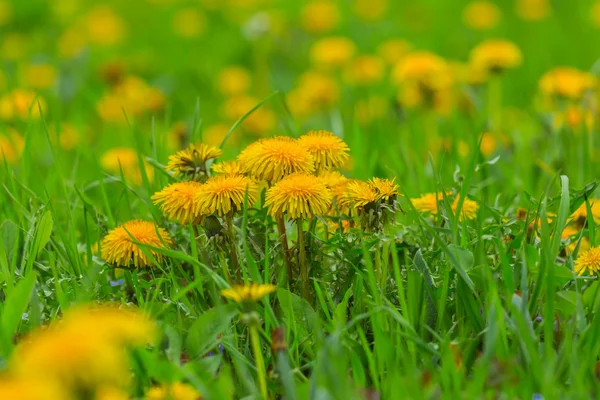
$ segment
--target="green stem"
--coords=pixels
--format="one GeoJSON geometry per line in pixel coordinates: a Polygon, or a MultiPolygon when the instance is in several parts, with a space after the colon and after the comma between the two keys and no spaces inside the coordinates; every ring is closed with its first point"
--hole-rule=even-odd
{"type": "Polygon", "coordinates": [[[304,241],[303,222],[303,218],[298,218],[296,222],[297,224],[298,240],[297,244],[300,270],[300,274],[302,289],[302,295],[304,299],[308,301],[310,297],[310,293],[309,278],[305,246],[304,241]]]}
{"type": "Polygon", "coordinates": [[[501,128],[502,96],[501,74],[497,73],[492,75],[488,83],[488,115],[490,123],[490,130],[496,135],[500,133],[501,128]]]}
{"type": "Polygon", "coordinates": [[[258,375],[261,394],[262,398],[266,400],[268,399],[268,392],[267,387],[266,372],[262,352],[262,348],[257,328],[255,324],[251,324],[249,327],[251,339],[258,375]]]}
{"type": "MultiPolygon", "coordinates": [[[[284,221],[282,216],[276,217],[277,226],[279,233],[280,240],[284,255],[284,260],[286,265],[288,282],[292,283],[293,272],[289,248],[287,238],[286,230],[284,221]]],[[[280,272],[277,276],[281,276],[280,272]]]]}
{"type": "Polygon", "coordinates": [[[234,236],[233,221],[233,216],[230,212],[226,217],[227,229],[228,233],[227,234],[229,240],[230,248],[230,254],[231,262],[236,278],[237,283],[241,283],[243,280],[239,263],[237,253],[236,245],[234,236]]]}

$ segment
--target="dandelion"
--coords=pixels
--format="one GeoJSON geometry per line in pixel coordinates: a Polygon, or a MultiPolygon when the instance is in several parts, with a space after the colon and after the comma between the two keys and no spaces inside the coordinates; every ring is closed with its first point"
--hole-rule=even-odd
{"type": "Polygon", "coordinates": [[[321,39],[313,44],[310,50],[310,58],[314,65],[326,68],[327,69],[333,69],[341,67],[347,64],[355,54],[356,48],[355,44],[348,38],[340,36],[334,36],[321,39]]]}
{"type": "Polygon", "coordinates": [[[296,140],[288,137],[275,137],[273,138],[260,140],[250,145],[238,156],[238,160],[244,171],[248,172],[251,176],[258,180],[265,180],[271,183],[278,182],[286,176],[295,173],[309,173],[314,171],[314,160],[309,151],[296,140]]]}
{"type": "Polygon", "coordinates": [[[48,379],[36,379],[25,376],[21,378],[16,378],[8,376],[0,378],[0,399],[7,399],[32,400],[46,400],[67,399],[71,398],[64,388],[58,382],[48,379]]]}
{"type": "Polygon", "coordinates": [[[392,71],[391,76],[393,83],[400,85],[407,83],[414,83],[427,89],[432,91],[447,88],[453,82],[450,73],[450,69],[446,61],[442,58],[432,53],[424,51],[419,51],[407,55],[398,62],[394,67],[392,71]]]}
{"type": "Polygon", "coordinates": [[[5,162],[10,165],[16,164],[20,159],[25,145],[24,140],[17,132],[11,129],[8,129],[8,135],[0,135],[0,162],[5,162]]]}
{"type": "Polygon", "coordinates": [[[559,67],[550,71],[543,75],[539,82],[539,87],[542,93],[548,96],[558,96],[574,100],[580,99],[586,91],[596,87],[596,80],[594,76],[590,74],[571,67],[559,67]]]}
{"type": "Polygon", "coordinates": [[[301,117],[305,117],[330,108],[339,102],[340,93],[340,89],[336,81],[329,76],[323,73],[310,71],[301,75],[296,88],[288,94],[287,99],[290,109],[293,114],[301,117]]]}
{"type": "Polygon", "coordinates": [[[206,162],[212,159],[218,158],[223,152],[218,148],[204,144],[199,144],[198,146],[190,145],[189,148],[182,150],[169,157],[169,161],[166,168],[167,171],[173,171],[175,175],[187,175],[195,178],[199,175],[207,173],[206,162]]]}
{"type": "Polygon", "coordinates": [[[221,295],[238,303],[256,302],[276,290],[276,286],[271,284],[261,284],[251,283],[246,285],[234,285],[230,288],[221,290],[221,295]]]}
{"type": "Polygon", "coordinates": [[[575,261],[574,268],[574,272],[579,275],[583,275],[587,270],[591,275],[599,271],[600,271],[600,247],[593,247],[588,250],[581,253],[579,255],[575,261]]]}
{"type": "Polygon", "coordinates": [[[219,91],[226,96],[231,96],[245,93],[249,90],[251,83],[251,79],[250,74],[246,68],[239,66],[230,66],[223,69],[219,74],[217,81],[219,91]]]}
{"type": "Polygon", "coordinates": [[[395,182],[395,178],[391,180],[389,179],[376,178],[372,178],[368,183],[374,188],[377,194],[376,201],[383,201],[387,202],[394,199],[398,194],[398,190],[399,186],[395,182]]]}
{"type": "MultiPolygon", "coordinates": [[[[570,219],[576,221],[582,225],[588,217],[587,203],[583,202],[573,213],[570,217],[570,219]]],[[[588,202],[589,202],[593,220],[595,224],[600,224],[600,199],[589,199],[588,202]]]]}
{"type": "Polygon", "coordinates": [[[267,192],[265,204],[269,209],[269,214],[273,216],[281,216],[285,213],[290,219],[307,218],[311,218],[315,215],[325,215],[331,206],[332,198],[331,192],[322,180],[312,175],[304,174],[294,174],[285,178],[269,189],[267,192]]]}
{"type": "Polygon", "coordinates": [[[310,2],[304,6],[301,12],[301,24],[305,31],[312,33],[325,33],[331,31],[338,25],[341,18],[338,7],[333,1],[325,0],[317,0],[310,2]]]}
{"type": "Polygon", "coordinates": [[[385,64],[383,60],[376,56],[364,55],[358,57],[347,66],[344,72],[345,81],[354,85],[367,86],[376,84],[382,80],[385,72],[385,64]]]}
{"type": "Polygon", "coordinates": [[[337,188],[341,186],[345,185],[348,180],[349,179],[337,171],[328,170],[320,172],[318,176],[325,185],[332,191],[337,188]]]}
{"type": "Polygon", "coordinates": [[[399,39],[392,39],[384,42],[379,45],[377,49],[377,54],[389,65],[393,65],[395,64],[408,54],[409,54],[412,47],[410,43],[405,40],[399,39]]]}
{"type": "Polygon", "coordinates": [[[216,163],[211,165],[211,169],[216,173],[228,175],[243,175],[243,169],[239,162],[235,161],[227,161],[225,162],[216,163]]]}
{"type": "Polygon", "coordinates": [[[117,15],[112,8],[106,5],[98,5],[93,8],[85,15],[83,25],[85,28],[87,36],[92,43],[102,46],[112,46],[121,42],[124,38],[126,34],[126,25],[122,18],[117,15]]]}
{"type": "MultiPolygon", "coordinates": [[[[120,175],[122,173],[125,178],[126,179],[137,185],[141,184],[143,180],[137,151],[130,148],[118,147],[109,150],[101,156],[100,163],[102,168],[116,175],[120,175]]],[[[143,163],[146,175],[149,181],[153,181],[154,172],[153,168],[145,161],[143,163]]]]}
{"type": "Polygon", "coordinates": [[[470,60],[476,68],[486,71],[497,73],[517,67],[522,64],[522,54],[520,49],[513,43],[509,41],[500,39],[493,39],[482,42],[471,51],[470,60]]]}
{"type": "Polygon", "coordinates": [[[377,21],[383,18],[388,10],[388,0],[354,0],[354,4],[353,8],[356,15],[363,20],[368,21],[377,21]]]}
{"type": "Polygon", "coordinates": [[[37,89],[41,90],[50,88],[56,81],[58,73],[55,67],[49,64],[30,64],[23,71],[23,79],[27,86],[33,89],[37,89]]]}
{"type": "Polygon", "coordinates": [[[465,8],[462,15],[464,23],[471,28],[475,30],[488,30],[497,26],[501,18],[501,12],[497,5],[488,1],[471,1],[465,8]]]}
{"type": "Polygon", "coordinates": [[[438,213],[438,202],[444,198],[441,193],[435,194],[437,193],[428,193],[416,198],[409,199],[416,210],[422,213],[438,213]]]}
{"type": "Polygon", "coordinates": [[[350,180],[343,190],[340,196],[338,196],[339,206],[347,208],[354,208],[363,209],[378,201],[378,194],[375,188],[366,182],[358,180],[350,180]]]}
{"type": "Polygon", "coordinates": [[[247,192],[248,198],[248,202],[251,206],[256,200],[257,196],[257,186],[254,181],[242,175],[219,175],[208,179],[195,195],[195,200],[199,211],[203,214],[211,214],[215,213],[221,216],[229,215],[242,209],[245,197],[247,192]]]}
{"type": "Polygon", "coordinates": [[[188,384],[181,382],[175,382],[171,384],[166,384],[159,386],[154,386],[147,391],[145,398],[147,400],[201,400],[201,395],[195,388],[188,384]]]}
{"type": "MultiPolygon", "coordinates": [[[[459,219],[462,221],[464,219],[471,220],[476,218],[479,208],[479,204],[476,202],[465,197],[462,206],[461,211],[461,215],[459,219]]],[[[457,211],[458,204],[459,200],[458,196],[452,204],[452,213],[456,213],[457,211]]]]}
{"type": "MultiPolygon", "coordinates": [[[[107,263],[122,267],[128,267],[132,264],[136,267],[147,267],[152,265],[152,261],[144,252],[138,243],[158,248],[165,248],[172,245],[172,240],[165,230],[156,226],[150,222],[142,220],[132,220],[110,231],[106,236],[102,242],[102,256],[107,263]]],[[[160,262],[164,258],[161,253],[153,249],[148,248],[146,251],[151,254],[153,258],[160,262]]]]}
{"type": "Polygon", "coordinates": [[[548,17],[552,12],[552,8],[549,0],[517,0],[516,5],[516,12],[518,16],[522,19],[526,21],[539,21],[544,19],[548,17]]]}
{"type": "Polygon", "coordinates": [[[180,182],[169,185],[153,195],[152,199],[156,205],[160,207],[162,211],[169,219],[178,221],[181,225],[186,225],[191,223],[196,224],[199,222],[198,204],[196,200],[196,196],[201,190],[203,185],[195,181],[180,182]]]}
{"type": "Polygon", "coordinates": [[[310,131],[297,140],[305,148],[306,148],[313,157],[316,171],[329,170],[343,166],[349,159],[349,148],[346,143],[329,131],[320,130],[318,131],[310,131]]]}

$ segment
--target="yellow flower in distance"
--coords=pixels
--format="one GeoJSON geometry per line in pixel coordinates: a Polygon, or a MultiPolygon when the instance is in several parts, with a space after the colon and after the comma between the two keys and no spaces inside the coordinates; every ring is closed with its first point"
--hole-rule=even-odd
{"type": "MultiPolygon", "coordinates": [[[[122,171],[126,179],[137,185],[141,184],[143,180],[137,151],[130,148],[118,147],[109,150],[102,155],[100,162],[102,168],[116,175],[120,175],[122,171]]],[[[144,168],[149,181],[153,181],[154,172],[153,168],[145,161],[143,161],[144,168]]]]}
{"type": "MultiPolygon", "coordinates": [[[[571,220],[578,221],[582,223],[587,219],[588,215],[586,202],[583,202],[578,209],[574,211],[570,218],[571,220]]],[[[588,201],[590,205],[591,210],[593,219],[596,224],[600,224],[600,199],[589,199],[588,201]]]]}
{"type": "Polygon", "coordinates": [[[234,285],[229,289],[225,289],[221,290],[221,295],[238,303],[255,302],[276,290],[276,286],[271,284],[262,284],[250,283],[246,285],[234,285]]]}
{"type": "Polygon", "coordinates": [[[356,15],[363,20],[368,21],[376,21],[380,20],[384,18],[388,9],[388,0],[354,0],[353,10],[356,15]]]}
{"type": "MultiPolygon", "coordinates": [[[[250,74],[247,69],[243,68],[244,67],[234,65],[224,68],[219,74],[217,81],[219,90],[223,95],[228,96],[236,95],[245,93],[249,90],[251,83],[251,79],[250,74]]],[[[249,111],[253,106],[243,112],[249,111]]]]}
{"type": "Polygon", "coordinates": [[[497,5],[489,1],[472,1],[464,8],[462,16],[464,23],[469,27],[475,30],[488,30],[497,26],[500,21],[502,13],[497,5]]]}
{"type": "Polygon", "coordinates": [[[411,53],[402,58],[394,67],[391,74],[392,82],[398,85],[409,83],[415,83],[429,90],[440,90],[446,88],[451,85],[452,81],[449,65],[444,59],[433,53],[424,51],[420,51],[411,53]]]}
{"type": "Polygon", "coordinates": [[[428,193],[416,198],[409,199],[416,210],[422,213],[438,213],[438,202],[443,199],[442,193],[428,193]]]}
{"type": "Polygon", "coordinates": [[[337,26],[341,18],[338,7],[334,1],[324,0],[314,0],[316,1],[311,1],[302,8],[301,15],[301,24],[305,31],[312,33],[322,33],[329,32],[337,26]]]}
{"type": "Polygon", "coordinates": [[[385,72],[385,64],[383,60],[377,56],[367,55],[362,55],[353,60],[345,69],[344,76],[345,81],[354,85],[367,86],[375,84],[382,80],[385,72]]]}
{"type": "Polygon", "coordinates": [[[216,163],[211,165],[211,169],[216,173],[220,174],[233,175],[243,175],[243,169],[239,162],[235,161],[227,161],[223,162],[216,163]]]}
{"type": "Polygon", "coordinates": [[[169,219],[178,221],[180,224],[185,225],[192,223],[197,223],[200,215],[198,212],[198,204],[196,200],[196,196],[200,191],[202,187],[201,183],[193,181],[181,182],[174,183],[164,188],[159,192],[155,193],[152,197],[153,203],[160,207],[162,211],[169,219]]]}
{"type": "Polygon", "coordinates": [[[363,208],[377,201],[378,199],[378,194],[376,190],[373,186],[366,182],[358,180],[350,180],[338,196],[338,202],[341,207],[356,208],[363,208]]]}
{"type": "MultiPolygon", "coordinates": [[[[476,218],[479,208],[479,204],[476,202],[467,198],[465,198],[462,206],[460,218],[461,222],[464,219],[471,220],[476,218]]],[[[453,213],[457,212],[458,203],[460,198],[458,196],[452,204],[452,209],[453,213]]]]}
{"type": "Polygon", "coordinates": [[[526,21],[538,21],[542,20],[546,18],[551,14],[552,10],[550,0],[517,0],[516,5],[516,12],[518,16],[522,19],[526,21]]]}
{"type": "Polygon", "coordinates": [[[321,39],[313,44],[310,50],[310,56],[311,60],[314,65],[326,68],[338,68],[347,64],[353,57],[356,51],[356,45],[348,38],[340,36],[334,36],[321,39]]]}
{"type": "Polygon", "coordinates": [[[470,60],[474,67],[485,71],[494,72],[501,72],[507,69],[515,68],[522,64],[523,59],[521,51],[517,45],[509,41],[500,39],[491,39],[483,42],[473,48],[470,54],[470,60]]]}
{"type": "Polygon", "coordinates": [[[30,64],[23,71],[23,82],[29,87],[33,89],[49,89],[56,82],[58,73],[55,67],[49,64],[30,64]]]}
{"type": "Polygon", "coordinates": [[[0,134],[0,163],[5,161],[10,165],[16,164],[20,159],[25,145],[24,140],[16,131],[12,129],[8,129],[7,135],[0,134]]]}
{"type": "MultiPolygon", "coordinates": [[[[172,246],[172,240],[168,233],[163,229],[150,222],[142,220],[132,220],[110,231],[105,237],[102,242],[102,256],[107,263],[120,267],[128,267],[133,264],[136,267],[147,267],[152,265],[152,261],[142,250],[142,248],[133,240],[142,244],[158,248],[164,248],[172,246]]],[[[147,248],[146,250],[159,262],[163,260],[163,255],[154,249],[147,248]]]]}
{"type": "Polygon", "coordinates": [[[309,173],[314,171],[314,161],[313,157],[310,153],[298,140],[287,137],[273,137],[275,138],[263,139],[251,144],[238,156],[238,160],[244,171],[248,172],[251,176],[258,180],[265,180],[271,183],[277,182],[286,176],[298,172],[309,173]]]}
{"type": "Polygon", "coordinates": [[[223,153],[219,148],[204,144],[196,145],[191,145],[186,149],[180,151],[169,157],[169,161],[166,168],[167,171],[173,171],[175,175],[190,175],[194,176],[200,173],[206,173],[206,161],[217,158],[223,153]]]}
{"type": "Polygon", "coordinates": [[[600,247],[593,247],[588,250],[580,253],[575,262],[574,267],[574,272],[579,275],[583,275],[588,270],[590,274],[594,274],[600,270],[600,247]]]}
{"type": "Polygon", "coordinates": [[[539,87],[543,94],[550,96],[555,95],[575,100],[580,99],[586,91],[596,87],[596,79],[592,74],[570,67],[559,67],[553,69],[542,76],[539,82],[539,87]]]}
{"type": "Polygon", "coordinates": [[[146,394],[145,400],[201,400],[201,395],[195,388],[188,384],[181,382],[176,382],[171,384],[167,384],[150,388],[146,394]]]}
{"type": "Polygon", "coordinates": [[[409,54],[412,48],[411,44],[405,40],[399,39],[390,39],[380,44],[377,48],[377,54],[384,59],[387,64],[392,65],[396,64],[398,61],[408,54],[409,54]]]}
{"type": "Polygon", "coordinates": [[[303,135],[298,140],[299,144],[307,149],[313,157],[316,171],[328,170],[341,167],[349,160],[349,148],[345,142],[331,132],[322,130],[310,131],[303,135]]]}
{"type": "Polygon", "coordinates": [[[332,203],[332,196],[331,192],[322,180],[314,175],[304,174],[293,174],[285,178],[272,187],[267,191],[265,205],[269,209],[268,211],[271,216],[280,217],[286,214],[288,218],[292,219],[305,218],[311,218],[315,215],[326,215],[330,208],[332,203]]]}
{"type": "Polygon", "coordinates": [[[223,216],[233,213],[242,209],[247,192],[248,194],[248,205],[252,206],[256,201],[258,189],[256,183],[251,179],[242,175],[218,175],[207,180],[196,195],[195,200],[197,204],[198,210],[201,214],[216,214],[223,216]]]}
{"type": "Polygon", "coordinates": [[[374,188],[377,194],[377,199],[378,201],[382,200],[386,202],[391,199],[393,200],[398,194],[398,190],[399,186],[395,183],[395,179],[372,178],[368,183],[374,188]]]}
{"type": "Polygon", "coordinates": [[[92,43],[104,46],[111,46],[117,44],[123,40],[126,34],[126,26],[124,20],[114,12],[111,6],[99,4],[89,11],[85,16],[82,26],[85,28],[87,36],[92,43]]]}

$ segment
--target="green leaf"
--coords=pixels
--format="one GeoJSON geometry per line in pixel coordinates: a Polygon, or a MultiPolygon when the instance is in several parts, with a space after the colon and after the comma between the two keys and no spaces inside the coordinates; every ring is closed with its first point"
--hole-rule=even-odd
{"type": "Polygon", "coordinates": [[[226,331],[232,319],[238,313],[236,304],[227,304],[218,306],[202,314],[193,324],[190,329],[186,342],[186,347],[188,350],[191,359],[202,357],[211,349],[215,348],[219,340],[218,335],[226,331]]]}
{"type": "Polygon", "coordinates": [[[8,295],[4,304],[0,318],[2,346],[2,351],[5,356],[9,355],[13,348],[12,341],[13,335],[16,333],[23,316],[27,309],[36,280],[36,276],[35,272],[30,272],[24,279],[20,280],[13,290],[8,295]]]}

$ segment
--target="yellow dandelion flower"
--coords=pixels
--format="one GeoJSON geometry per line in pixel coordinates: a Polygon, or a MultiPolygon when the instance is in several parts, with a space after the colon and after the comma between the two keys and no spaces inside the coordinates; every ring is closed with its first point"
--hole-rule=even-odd
{"type": "Polygon", "coordinates": [[[145,400],[201,400],[201,395],[195,388],[188,384],[180,382],[176,382],[168,385],[155,386],[149,389],[146,394],[145,400]]]}
{"type": "MultiPolygon", "coordinates": [[[[137,151],[133,149],[117,147],[109,150],[103,154],[100,160],[100,165],[106,170],[116,175],[120,175],[122,170],[125,179],[137,185],[141,184],[143,180],[137,151]]],[[[154,172],[152,166],[145,161],[143,161],[144,168],[149,181],[153,182],[154,172]]]]}
{"type": "Polygon", "coordinates": [[[227,161],[223,162],[212,164],[211,169],[216,173],[228,175],[243,175],[243,169],[239,162],[235,161],[227,161]]]}
{"type": "Polygon", "coordinates": [[[276,218],[286,214],[289,219],[307,218],[311,218],[315,215],[326,215],[331,206],[332,202],[332,196],[331,192],[320,178],[306,174],[293,174],[285,178],[272,187],[267,191],[265,205],[269,208],[268,213],[276,218]]]}
{"type": "MultiPolygon", "coordinates": [[[[578,209],[574,211],[570,218],[570,219],[581,222],[585,221],[588,217],[587,206],[586,202],[583,202],[578,209]]],[[[596,224],[600,224],[600,199],[589,199],[588,201],[590,205],[591,210],[593,219],[596,224]]]]}
{"type": "Polygon", "coordinates": [[[276,286],[271,284],[261,284],[251,283],[247,285],[234,285],[229,289],[225,289],[221,290],[221,295],[238,303],[255,302],[276,290],[276,286]]]}
{"type": "Polygon", "coordinates": [[[195,181],[180,182],[169,185],[153,195],[152,199],[156,205],[160,207],[162,211],[169,219],[178,221],[180,224],[185,225],[192,223],[198,223],[199,217],[198,209],[196,200],[196,196],[202,188],[202,184],[195,181]]]}
{"type": "Polygon", "coordinates": [[[288,175],[299,172],[306,173],[314,172],[314,162],[313,157],[307,149],[298,142],[300,141],[287,137],[275,137],[273,138],[260,140],[250,145],[238,156],[238,160],[244,171],[248,172],[251,176],[258,180],[265,180],[272,183],[276,182],[288,175]]]}
{"type": "Polygon", "coordinates": [[[388,0],[354,0],[353,10],[356,15],[360,18],[366,21],[376,21],[381,20],[385,16],[388,9],[388,0]]]}
{"type": "Polygon", "coordinates": [[[410,53],[412,47],[410,43],[405,40],[399,39],[391,39],[380,44],[377,48],[377,54],[384,59],[387,64],[392,65],[396,64],[398,61],[410,53]]]}
{"type": "Polygon", "coordinates": [[[542,93],[549,96],[555,95],[575,100],[580,99],[586,91],[596,87],[596,79],[592,74],[570,67],[559,67],[553,69],[542,76],[539,82],[539,87],[542,93]]]}
{"type": "Polygon", "coordinates": [[[423,195],[418,198],[409,199],[416,210],[422,213],[438,213],[438,202],[443,199],[442,193],[428,193],[423,195]]]}
{"type": "Polygon", "coordinates": [[[58,382],[47,379],[35,379],[25,376],[21,378],[17,378],[9,376],[6,376],[0,379],[0,399],[38,400],[72,399],[66,391],[64,387],[58,382]]]}
{"type": "Polygon", "coordinates": [[[108,5],[97,5],[86,14],[82,26],[84,26],[88,37],[92,43],[102,46],[111,46],[117,44],[123,40],[126,34],[127,27],[124,20],[108,5]]]}
{"type": "Polygon", "coordinates": [[[30,64],[22,71],[23,79],[27,86],[33,89],[49,89],[56,82],[58,73],[55,67],[49,64],[30,64]]]}
{"type": "Polygon", "coordinates": [[[522,63],[523,59],[521,51],[517,45],[509,41],[500,39],[491,39],[483,42],[476,46],[470,53],[470,62],[477,68],[491,72],[501,72],[506,69],[510,69],[518,67],[522,63]]]}
{"type": "Polygon", "coordinates": [[[201,214],[211,214],[216,213],[222,216],[241,210],[243,208],[246,191],[248,194],[248,202],[249,206],[253,205],[256,201],[258,188],[255,182],[251,179],[242,175],[218,175],[208,179],[196,195],[195,200],[197,204],[198,210],[201,214]]]}
{"type": "Polygon", "coordinates": [[[378,194],[374,187],[372,187],[369,183],[358,180],[350,180],[338,196],[338,202],[341,207],[356,208],[363,208],[372,203],[376,202],[378,198],[378,194]]]}
{"type": "Polygon", "coordinates": [[[249,90],[251,83],[251,79],[250,74],[246,68],[239,66],[230,66],[223,69],[218,75],[217,82],[220,93],[226,96],[238,95],[245,93],[249,90]]]}
{"type": "Polygon", "coordinates": [[[306,148],[313,157],[316,171],[328,170],[342,166],[349,160],[349,148],[345,142],[331,132],[323,130],[317,131],[310,131],[300,137],[297,141],[305,148],[306,148]]]}
{"type": "Polygon", "coordinates": [[[330,69],[338,68],[347,64],[353,57],[356,51],[356,46],[349,38],[340,36],[322,38],[314,43],[310,50],[310,56],[311,60],[314,65],[330,69]]]}
{"type": "Polygon", "coordinates": [[[367,55],[362,55],[353,60],[346,68],[344,72],[344,78],[349,84],[367,86],[376,84],[383,79],[385,71],[385,64],[383,60],[377,56],[367,55]]]}
{"type": "Polygon", "coordinates": [[[372,178],[368,183],[374,188],[377,194],[377,201],[382,200],[386,202],[392,199],[392,200],[398,195],[398,191],[399,187],[395,182],[395,178],[393,179],[372,178]]]}
{"type": "Polygon", "coordinates": [[[348,178],[337,171],[325,170],[327,171],[321,171],[318,176],[328,188],[332,190],[346,184],[348,178]]]}
{"type": "Polygon", "coordinates": [[[318,0],[310,2],[304,6],[301,12],[301,24],[305,31],[312,33],[323,33],[328,32],[335,28],[338,25],[341,18],[338,7],[333,1],[323,0],[318,0]]]}
{"type": "Polygon", "coordinates": [[[402,85],[408,83],[413,83],[423,87],[429,90],[440,90],[449,87],[452,82],[451,70],[448,64],[444,59],[433,53],[424,51],[419,51],[408,54],[396,63],[391,73],[392,82],[398,85],[402,85]]]}
{"type": "Polygon", "coordinates": [[[5,161],[10,165],[16,164],[20,160],[24,147],[25,143],[23,138],[13,129],[8,128],[8,135],[0,135],[0,163],[5,161]]]}
{"type": "Polygon", "coordinates": [[[488,30],[497,26],[500,21],[502,13],[497,5],[488,1],[472,1],[464,8],[462,16],[464,23],[469,27],[475,30],[488,30]]]}
{"type": "MultiPolygon", "coordinates": [[[[476,219],[479,208],[479,204],[475,201],[465,198],[462,206],[460,218],[461,221],[466,218],[468,220],[476,219]]],[[[459,200],[458,196],[452,204],[452,212],[456,213],[459,200]]]]}
{"type": "Polygon", "coordinates": [[[209,160],[218,158],[223,153],[220,149],[216,147],[203,144],[196,145],[190,145],[189,148],[182,150],[169,157],[169,161],[166,168],[167,171],[173,171],[175,175],[189,175],[194,176],[198,174],[206,172],[206,162],[209,160]]]}
{"type": "Polygon", "coordinates": [[[516,12],[518,16],[522,19],[526,21],[539,21],[544,19],[548,17],[552,12],[552,8],[549,0],[517,0],[516,5],[516,12]]]}
{"type": "Polygon", "coordinates": [[[599,271],[600,271],[600,247],[593,247],[588,250],[580,253],[575,262],[574,267],[574,272],[579,275],[583,275],[587,270],[591,275],[599,271]]]}
{"type": "MultiPolygon", "coordinates": [[[[163,248],[171,246],[173,242],[168,233],[163,229],[158,227],[153,223],[142,220],[132,220],[110,231],[102,241],[102,256],[107,263],[122,267],[127,267],[132,264],[136,267],[144,267],[151,266],[152,262],[136,242],[158,248],[163,248]]],[[[159,262],[163,260],[163,255],[153,249],[147,248],[147,251],[159,262]]]]}

